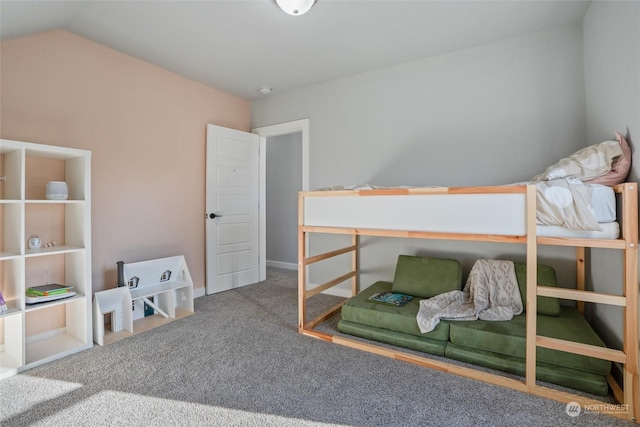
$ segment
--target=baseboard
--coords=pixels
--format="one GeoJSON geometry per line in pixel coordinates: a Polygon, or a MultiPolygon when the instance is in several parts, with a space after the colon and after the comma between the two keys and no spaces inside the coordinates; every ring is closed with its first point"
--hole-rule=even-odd
{"type": "Polygon", "coordinates": [[[193,295],[194,299],[200,297],[205,296],[205,288],[203,287],[199,287],[201,288],[194,288],[193,291],[193,295]]]}
{"type": "MultiPolygon", "coordinates": [[[[274,261],[266,261],[266,266],[297,271],[298,269],[298,265],[293,263],[289,263],[274,261]]],[[[336,296],[347,298],[352,297],[351,290],[343,289],[336,289],[335,287],[326,290],[320,293],[336,296]]],[[[310,288],[313,288],[319,285],[315,284],[310,284],[310,288]]]]}
{"type": "MultiPolygon", "coordinates": [[[[329,289],[322,292],[324,294],[342,297],[345,298],[350,298],[352,295],[350,289],[338,289],[335,287],[329,289]]],[[[292,270],[297,270],[297,264],[286,263],[267,261],[267,266],[292,270]]],[[[204,286],[199,288],[194,288],[193,293],[194,299],[200,297],[205,296],[205,290],[204,286]]],[[[310,284],[310,289],[319,286],[316,284],[310,284]]]]}
{"type": "Polygon", "coordinates": [[[267,259],[266,263],[266,267],[271,267],[285,269],[298,271],[298,265],[294,263],[290,263],[275,261],[268,261],[267,259]]]}
{"type": "MultiPolygon", "coordinates": [[[[321,292],[323,294],[336,296],[345,298],[349,298],[352,296],[351,289],[341,289],[334,287],[328,289],[321,292]]],[[[312,289],[319,285],[315,284],[309,284],[309,288],[307,289],[312,289]]]]}

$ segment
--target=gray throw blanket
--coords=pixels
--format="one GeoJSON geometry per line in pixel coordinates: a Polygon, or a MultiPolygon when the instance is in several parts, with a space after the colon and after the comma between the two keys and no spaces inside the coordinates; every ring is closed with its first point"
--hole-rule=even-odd
{"type": "Polygon", "coordinates": [[[476,261],[469,275],[463,291],[451,291],[421,301],[417,317],[417,322],[421,332],[426,333],[432,331],[441,319],[456,320],[476,320],[503,321],[510,320],[514,316],[522,313],[523,307],[516,276],[514,263],[511,261],[482,259],[476,261]]]}

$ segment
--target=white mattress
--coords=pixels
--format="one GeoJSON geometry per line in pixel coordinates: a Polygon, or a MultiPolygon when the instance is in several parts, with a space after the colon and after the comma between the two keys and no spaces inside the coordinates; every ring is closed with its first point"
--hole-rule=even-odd
{"type": "Polygon", "coordinates": [[[562,226],[537,225],[537,236],[550,237],[582,238],[591,239],[617,239],[619,236],[619,224],[616,222],[610,222],[608,223],[601,223],[602,231],[573,230],[561,227],[562,226]]]}

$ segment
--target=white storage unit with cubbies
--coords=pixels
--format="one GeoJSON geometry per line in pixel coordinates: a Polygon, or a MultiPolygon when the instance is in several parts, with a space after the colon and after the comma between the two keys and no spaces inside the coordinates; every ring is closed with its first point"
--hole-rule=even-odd
{"type": "Polygon", "coordinates": [[[0,313],[0,379],[21,371],[82,350],[92,346],[91,285],[91,200],[90,193],[91,151],[8,140],[0,140],[0,290],[7,304],[8,311],[0,313]],[[26,304],[25,292],[28,287],[56,283],[72,286],[75,295],[68,298],[34,304],[26,304]],[[67,182],[69,198],[52,200],[45,198],[46,184],[52,181],[67,182]],[[30,249],[26,241],[35,233],[40,237],[43,246],[30,249]]]}

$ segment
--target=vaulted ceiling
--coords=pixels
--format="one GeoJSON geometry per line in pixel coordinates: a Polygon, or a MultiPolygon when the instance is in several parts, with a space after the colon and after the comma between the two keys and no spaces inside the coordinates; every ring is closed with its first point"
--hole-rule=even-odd
{"type": "Polygon", "coordinates": [[[265,84],[273,88],[273,95],[354,74],[476,46],[551,28],[580,23],[590,5],[590,1],[483,1],[389,0],[385,1],[319,0],[305,16],[285,15],[272,0],[147,1],[2,1],[0,5],[0,38],[4,40],[54,29],[64,29],[86,38],[248,100],[260,98],[258,88],[265,84]]]}

